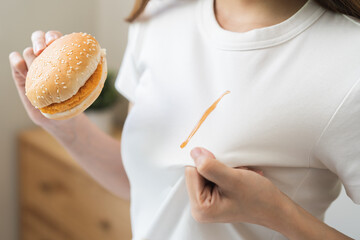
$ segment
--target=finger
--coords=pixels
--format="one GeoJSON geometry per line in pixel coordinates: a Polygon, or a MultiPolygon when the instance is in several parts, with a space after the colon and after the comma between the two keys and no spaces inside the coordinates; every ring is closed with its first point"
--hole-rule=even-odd
{"type": "MultiPolygon", "coordinates": [[[[27,68],[26,63],[19,53],[17,52],[13,52],[9,54],[9,59],[12,71],[13,71],[14,77],[16,76],[16,74],[21,76],[23,79],[23,82],[26,77],[27,73],[27,68]]],[[[17,78],[15,78],[15,80],[19,79],[17,78]]]]}
{"type": "Polygon", "coordinates": [[[243,167],[235,167],[235,169],[240,169],[252,171],[257,173],[262,176],[264,176],[264,174],[262,170],[257,169],[250,167],[245,167],[241,166],[243,167]]]}
{"type": "Polygon", "coordinates": [[[187,189],[189,195],[190,201],[196,204],[197,202],[201,202],[202,198],[203,198],[204,190],[206,184],[206,180],[202,177],[194,167],[186,167],[185,172],[185,174],[187,189]]]}
{"type": "Polygon", "coordinates": [[[32,34],[31,38],[33,46],[34,52],[34,53],[37,57],[46,47],[45,38],[45,33],[42,31],[36,31],[32,34]]]}
{"type": "Polygon", "coordinates": [[[48,31],[45,35],[45,42],[47,46],[51,44],[54,41],[62,36],[62,34],[58,31],[48,31]]]}
{"type": "Polygon", "coordinates": [[[228,189],[231,185],[234,180],[234,169],[229,167],[217,160],[215,158],[213,154],[207,150],[203,148],[196,148],[191,151],[191,155],[195,162],[198,171],[203,177],[221,187],[221,188],[228,189]]]}
{"type": "Polygon", "coordinates": [[[9,55],[10,63],[11,65],[13,78],[20,97],[25,106],[25,108],[30,108],[31,104],[25,94],[25,82],[27,69],[25,61],[18,52],[13,52],[9,55]],[[24,72],[25,70],[25,74],[23,73],[21,74],[20,72],[24,72]]]}
{"type": "Polygon", "coordinates": [[[247,167],[242,166],[240,167],[235,167],[235,169],[240,169],[249,170],[249,168],[247,167]]]}
{"type": "Polygon", "coordinates": [[[28,70],[31,65],[33,61],[36,57],[35,55],[32,47],[27,47],[29,48],[24,49],[23,54],[24,59],[26,63],[28,70]]]}
{"type": "Polygon", "coordinates": [[[251,170],[257,173],[262,176],[264,176],[264,174],[262,170],[257,169],[253,169],[251,170]]]}

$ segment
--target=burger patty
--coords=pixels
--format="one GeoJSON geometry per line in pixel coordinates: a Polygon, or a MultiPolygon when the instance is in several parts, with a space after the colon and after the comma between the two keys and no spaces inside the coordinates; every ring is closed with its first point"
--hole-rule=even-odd
{"type": "Polygon", "coordinates": [[[98,65],[97,69],[95,71],[86,82],[78,91],[76,94],[69,99],[64,101],[65,102],[58,103],[54,103],[50,105],[39,109],[44,113],[53,114],[66,111],[75,107],[81,103],[84,100],[92,93],[99,83],[101,79],[103,63],[103,61],[101,61],[98,65]]]}

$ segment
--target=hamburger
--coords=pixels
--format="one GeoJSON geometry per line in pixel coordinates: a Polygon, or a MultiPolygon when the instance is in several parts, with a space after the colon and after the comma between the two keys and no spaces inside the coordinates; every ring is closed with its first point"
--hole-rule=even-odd
{"type": "Polygon", "coordinates": [[[73,117],[81,113],[93,103],[101,93],[107,74],[107,67],[105,49],[102,49],[96,39],[90,35],[85,33],[72,33],[61,37],[52,43],[34,60],[29,69],[26,79],[25,89],[27,97],[34,107],[39,109],[44,116],[50,119],[62,120],[73,117]]]}

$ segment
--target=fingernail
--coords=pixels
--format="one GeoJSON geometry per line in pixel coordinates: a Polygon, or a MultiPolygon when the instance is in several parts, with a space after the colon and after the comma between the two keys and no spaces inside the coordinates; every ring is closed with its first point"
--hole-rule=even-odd
{"type": "Polygon", "coordinates": [[[55,40],[55,36],[51,35],[47,38],[47,44],[48,44],[55,40]]]}
{"type": "Polygon", "coordinates": [[[195,165],[199,165],[201,164],[201,160],[200,156],[202,155],[202,151],[201,148],[194,148],[191,152],[190,154],[193,159],[194,159],[195,165]]]}
{"type": "Polygon", "coordinates": [[[38,52],[46,47],[44,43],[39,43],[35,45],[34,50],[35,53],[39,53],[38,52]]]}

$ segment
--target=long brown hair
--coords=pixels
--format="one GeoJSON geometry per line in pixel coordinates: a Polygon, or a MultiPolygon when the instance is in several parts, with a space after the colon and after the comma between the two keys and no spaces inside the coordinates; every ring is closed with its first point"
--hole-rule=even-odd
{"type": "MultiPolygon", "coordinates": [[[[358,18],[360,18],[360,1],[358,0],[314,0],[317,2],[322,6],[327,9],[331,10],[331,11],[344,14],[358,18]]],[[[133,8],[130,14],[126,19],[126,21],[131,22],[132,22],[143,12],[149,1],[150,0],[135,0],[135,3],[133,8]]]]}

